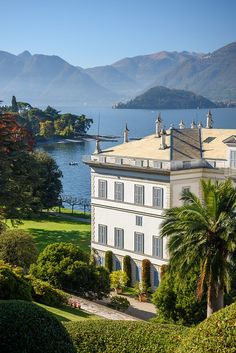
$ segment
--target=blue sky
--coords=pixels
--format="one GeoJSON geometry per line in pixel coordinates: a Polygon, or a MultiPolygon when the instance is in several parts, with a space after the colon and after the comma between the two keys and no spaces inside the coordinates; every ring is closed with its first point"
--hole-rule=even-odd
{"type": "Polygon", "coordinates": [[[163,50],[174,51],[180,51],[184,50],[200,52],[209,52],[236,40],[236,0],[101,0],[0,0],[1,17],[0,22],[0,49],[16,54],[28,49],[32,53],[40,53],[60,56],[72,64],[87,67],[110,64],[122,58],[152,53],[163,50]]]}

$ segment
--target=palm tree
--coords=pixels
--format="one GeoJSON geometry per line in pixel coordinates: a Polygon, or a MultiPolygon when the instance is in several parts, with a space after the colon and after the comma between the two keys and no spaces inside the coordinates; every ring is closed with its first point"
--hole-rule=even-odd
{"type": "Polygon", "coordinates": [[[165,219],[162,224],[161,235],[168,237],[167,247],[170,257],[170,268],[175,268],[179,273],[182,278],[194,268],[199,268],[199,278],[197,290],[197,296],[200,301],[205,287],[207,288],[207,317],[224,306],[224,291],[230,289],[231,276],[230,276],[233,264],[233,257],[236,247],[236,217],[235,213],[236,205],[236,192],[231,181],[227,180],[223,182],[214,182],[201,180],[201,186],[202,195],[200,199],[190,191],[184,191],[182,195],[183,205],[165,211],[165,219]]]}

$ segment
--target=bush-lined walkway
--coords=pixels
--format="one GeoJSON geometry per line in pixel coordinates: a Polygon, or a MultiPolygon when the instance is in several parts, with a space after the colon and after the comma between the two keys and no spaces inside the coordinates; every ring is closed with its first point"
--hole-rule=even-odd
{"type": "Polygon", "coordinates": [[[139,320],[139,319],[125,313],[120,312],[107,307],[107,306],[101,304],[102,302],[101,303],[87,300],[83,298],[75,296],[73,296],[72,299],[77,299],[81,304],[81,309],[82,309],[91,314],[102,317],[106,319],[113,320],[131,320],[135,321],[139,320]]]}

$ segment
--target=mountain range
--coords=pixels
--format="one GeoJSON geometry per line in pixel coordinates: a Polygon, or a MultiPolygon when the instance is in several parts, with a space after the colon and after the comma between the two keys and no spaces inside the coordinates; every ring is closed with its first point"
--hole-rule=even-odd
{"type": "Polygon", "coordinates": [[[120,101],[128,100],[155,86],[163,86],[177,89],[188,90],[212,100],[236,100],[236,41],[211,53],[173,52],[164,51],[148,55],[142,55],[130,58],[125,58],[110,65],[84,69],[80,67],[71,65],[60,57],[40,54],[31,55],[28,51],[15,55],[0,50],[0,100],[9,101],[12,95],[16,96],[19,101],[27,101],[33,104],[76,105],[97,105],[110,106],[120,101]]]}

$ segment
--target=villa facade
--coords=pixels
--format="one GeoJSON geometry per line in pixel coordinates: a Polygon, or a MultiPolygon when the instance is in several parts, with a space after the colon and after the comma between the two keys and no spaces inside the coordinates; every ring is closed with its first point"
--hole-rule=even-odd
{"type": "Polygon", "coordinates": [[[205,128],[192,122],[191,128],[186,128],[182,120],[178,129],[172,128],[166,131],[162,126],[162,118],[158,117],[154,134],[135,141],[129,141],[127,126],[124,132],[124,143],[107,150],[102,150],[98,141],[93,155],[85,161],[91,168],[91,189],[92,233],[91,246],[94,250],[99,262],[103,265],[106,251],[110,250],[113,254],[113,270],[121,269],[123,265],[123,257],[128,254],[132,260],[132,282],[141,281],[141,263],[143,259],[149,259],[151,263],[151,283],[153,288],[158,286],[160,279],[161,266],[168,263],[168,254],[166,248],[166,239],[160,238],[160,226],[163,220],[163,211],[168,208],[181,205],[181,195],[183,190],[188,189],[200,196],[200,179],[206,179],[223,180],[228,177],[236,178],[236,130],[212,129],[212,117],[209,111],[207,118],[207,123],[205,128]]]}

